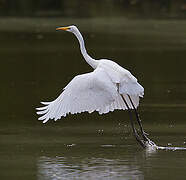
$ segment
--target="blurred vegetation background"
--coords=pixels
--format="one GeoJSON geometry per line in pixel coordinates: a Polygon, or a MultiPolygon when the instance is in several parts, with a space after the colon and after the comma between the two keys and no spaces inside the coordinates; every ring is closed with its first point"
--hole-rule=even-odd
{"type": "Polygon", "coordinates": [[[123,16],[135,18],[186,18],[186,0],[94,0],[90,1],[84,0],[0,0],[0,16],[14,16],[29,17],[33,16],[38,17],[52,17],[56,16],[63,17],[79,17],[77,18],[86,17],[114,16],[123,16]]]}

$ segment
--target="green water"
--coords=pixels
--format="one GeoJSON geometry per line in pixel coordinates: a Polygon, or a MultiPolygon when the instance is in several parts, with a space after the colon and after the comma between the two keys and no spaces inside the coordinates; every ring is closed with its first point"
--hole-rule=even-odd
{"type": "MultiPolygon", "coordinates": [[[[35,107],[40,106],[39,102],[53,100],[59,95],[62,89],[75,75],[93,71],[83,59],[80,53],[77,41],[72,34],[63,32],[55,32],[55,25],[67,24],[68,20],[29,20],[24,23],[9,19],[10,24],[5,25],[5,20],[1,20],[4,26],[0,28],[0,53],[1,57],[0,76],[1,87],[0,92],[1,106],[0,111],[1,115],[0,126],[0,179],[28,179],[48,180],[67,179],[98,179],[147,180],[186,179],[186,151],[153,151],[143,150],[136,142],[132,135],[127,112],[119,111],[100,116],[96,113],[89,114],[87,113],[70,116],[56,122],[50,122],[44,125],[36,119],[35,107]],[[15,30],[9,28],[13,23],[15,30]],[[16,26],[16,21],[18,25],[27,24],[24,26],[16,26]]],[[[84,20],[75,20],[69,19],[69,24],[78,24],[84,36],[88,52],[95,58],[105,58],[112,59],[132,72],[145,88],[145,95],[140,104],[139,111],[145,130],[150,134],[149,136],[157,145],[186,147],[186,60],[186,40],[185,31],[186,23],[182,21],[124,21],[120,20],[118,24],[113,20],[93,19],[86,24],[84,20]]]]}

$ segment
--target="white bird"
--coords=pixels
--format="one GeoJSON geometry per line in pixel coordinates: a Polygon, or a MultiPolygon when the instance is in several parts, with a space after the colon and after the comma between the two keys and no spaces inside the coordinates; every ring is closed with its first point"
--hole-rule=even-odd
{"type": "MultiPolygon", "coordinates": [[[[59,27],[55,30],[62,30],[70,32],[74,34],[78,40],[80,45],[80,49],[83,56],[86,62],[94,69],[93,72],[75,76],[64,89],[57,99],[51,102],[40,102],[46,106],[37,108],[38,112],[36,114],[43,115],[37,119],[42,120],[44,124],[50,119],[54,119],[55,121],[65,116],[70,113],[73,114],[84,112],[92,113],[92,112],[96,111],[100,114],[107,113],[116,109],[127,110],[134,109],[135,111],[139,104],[139,98],[144,96],[144,88],[139,84],[137,80],[130,72],[111,60],[104,59],[96,60],[89,56],[87,53],[82,35],[76,26],[72,25],[67,27],[59,27]]],[[[142,136],[145,136],[144,132],[140,123],[139,116],[137,119],[142,131],[142,136]]],[[[133,131],[136,136],[138,136],[136,131],[133,126],[133,131]]],[[[147,140],[146,138],[143,139],[147,140]]]]}

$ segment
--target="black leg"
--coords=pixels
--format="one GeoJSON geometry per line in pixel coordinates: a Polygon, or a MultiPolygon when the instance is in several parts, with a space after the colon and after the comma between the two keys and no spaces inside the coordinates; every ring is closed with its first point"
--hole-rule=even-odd
{"type": "Polygon", "coordinates": [[[130,119],[133,132],[134,135],[136,139],[143,148],[145,148],[149,146],[149,145],[152,146],[156,146],[156,144],[147,137],[145,132],[144,132],[142,124],[137,111],[132,101],[132,100],[128,94],[128,97],[129,99],[133,109],[134,109],[135,114],[139,127],[140,127],[141,135],[143,139],[143,141],[140,137],[140,136],[137,131],[135,127],[135,124],[133,120],[132,115],[131,109],[128,104],[123,95],[119,93],[119,83],[116,84],[118,88],[118,92],[123,100],[127,108],[129,115],[130,119]]]}
{"type": "Polygon", "coordinates": [[[146,135],[148,134],[146,133],[145,132],[142,125],[141,121],[139,117],[139,115],[136,108],[135,107],[130,96],[128,94],[128,97],[134,110],[137,121],[140,128],[141,133],[143,138],[146,143],[147,141],[149,145],[155,145],[155,143],[149,139],[146,135]]]}
{"type": "Polygon", "coordinates": [[[136,139],[143,148],[147,147],[146,146],[145,142],[142,140],[141,139],[136,129],[135,128],[134,122],[133,121],[131,109],[130,110],[129,106],[126,101],[124,97],[121,95],[122,98],[126,106],[129,113],[129,115],[130,119],[133,132],[134,135],[136,139]]]}
{"type": "Polygon", "coordinates": [[[144,139],[144,140],[148,140],[147,135],[146,137],[147,133],[145,133],[145,132],[142,125],[141,120],[137,111],[137,110],[134,105],[130,96],[128,94],[128,97],[132,106],[134,110],[137,121],[140,128],[140,130],[144,139]]]}

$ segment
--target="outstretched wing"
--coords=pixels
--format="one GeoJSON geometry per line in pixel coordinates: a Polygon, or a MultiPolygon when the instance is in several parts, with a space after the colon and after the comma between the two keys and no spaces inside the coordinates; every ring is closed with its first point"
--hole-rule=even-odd
{"type": "Polygon", "coordinates": [[[123,100],[121,96],[123,96],[123,97],[127,103],[130,109],[134,109],[133,106],[134,105],[135,108],[137,108],[139,104],[139,96],[130,96],[130,97],[132,101],[132,102],[131,104],[131,102],[127,94],[118,94],[118,95],[115,99],[115,101],[111,103],[112,104],[106,106],[99,110],[99,114],[103,114],[107,113],[111,111],[111,112],[117,109],[120,110],[128,110],[128,108],[123,100]],[[132,106],[132,103],[134,104],[132,106]]]}
{"type": "Polygon", "coordinates": [[[94,111],[99,111],[105,107],[113,102],[118,94],[116,85],[114,85],[107,74],[103,69],[99,68],[97,68],[97,69],[90,73],[79,75],[73,78],[71,82],[64,88],[64,90],[59,97],[55,100],[51,102],[45,103],[41,103],[47,106],[45,106],[37,109],[38,110],[37,114],[42,115],[39,119],[39,120],[43,120],[43,123],[47,122],[50,118],[55,120],[59,119],[69,113],[73,114],[78,113],[84,112],[86,111],[90,113],[94,111]]]}
{"type": "Polygon", "coordinates": [[[135,78],[129,71],[127,75],[126,75],[124,80],[120,82],[119,87],[119,93],[122,94],[126,101],[129,107],[129,108],[133,109],[133,106],[134,105],[135,108],[137,108],[139,104],[139,100],[141,96],[142,98],[144,94],[144,88],[138,83],[136,78],[135,78]],[[131,104],[131,102],[130,100],[131,98],[132,102],[131,104]],[[129,100],[129,97],[127,96],[130,96],[130,98],[129,100]],[[132,105],[132,103],[134,104],[132,105]]]}
{"type": "Polygon", "coordinates": [[[111,61],[105,61],[104,60],[103,65],[102,66],[108,71],[106,71],[109,76],[112,80],[112,82],[116,83],[118,86],[118,92],[119,92],[118,96],[113,103],[105,107],[99,111],[100,114],[115,110],[115,109],[119,109],[126,110],[128,109],[125,104],[121,96],[121,94],[127,103],[130,109],[134,109],[133,108],[133,104],[136,109],[137,108],[139,104],[139,100],[141,96],[142,98],[144,94],[144,88],[140,85],[135,77],[127,70],[123,68],[117,64],[111,61]],[[129,97],[127,96],[131,96],[129,100],[129,97]],[[130,100],[131,98],[132,102],[131,104],[131,101],[130,100]],[[108,62],[106,63],[104,63],[104,62],[108,62]],[[107,65],[110,64],[110,66],[107,65]],[[111,66],[112,68],[109,67],[111,66]]]}
{"type": "MultiPolygon", "coordinates": [[[[120,94],[143,97],[144,93],[144,88],[138,83],[136,78],[126,69],[125,69],[114,62],[109,60],[101,60],[101,67],[103,67],[106,72],[110,78],[111,78],[113,83],[119,84],[119,85],[118,89],[120,94]]],[[[137,102],[137,97],[136,100],[137,102]]]]}

